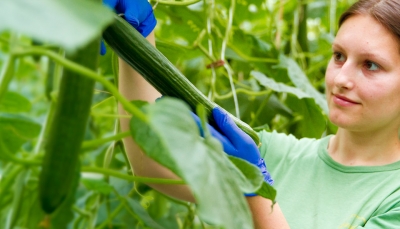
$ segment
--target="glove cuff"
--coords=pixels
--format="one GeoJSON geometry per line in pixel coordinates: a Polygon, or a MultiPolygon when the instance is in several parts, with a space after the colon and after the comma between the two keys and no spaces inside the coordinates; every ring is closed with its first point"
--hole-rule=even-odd
{"type": "MultiPolygon", "coordinates": [[[[273,185],[274,181],[271,176],[267,169],[266,165],[263,159],[261,158],[260,158],[257,164],[264,178],[264,181],[268,183],[268,184],[272,186],[273,185]]],[[[257,194],[255,193],[248,193],[244,195],[247,197],[257,196],[257,194]]]]}
{"type": "Polygon", "coordinates": [[[264,182],[265,180],[268,184],[273,185],[274,181],[271,176],[267,169],[266,165],[263,159],[261,158],[260,158],[258,163],[257,165],[260,169],[264,177],[264,182]]]}

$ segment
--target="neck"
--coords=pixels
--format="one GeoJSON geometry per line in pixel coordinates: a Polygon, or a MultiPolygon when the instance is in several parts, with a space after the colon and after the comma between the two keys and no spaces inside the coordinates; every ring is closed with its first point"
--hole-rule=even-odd
{"type": "Polygon", "coordinates": [[[342,164],[350,166],[376,166],[389,164],[400,160],[400,142],[397,128],[395,131],[379,133],[376,132],[372,133],[366,133],[354,132],[339,128],[337,134],[331,138],[328,151],[331,157],[336,161],[342,164]]]}

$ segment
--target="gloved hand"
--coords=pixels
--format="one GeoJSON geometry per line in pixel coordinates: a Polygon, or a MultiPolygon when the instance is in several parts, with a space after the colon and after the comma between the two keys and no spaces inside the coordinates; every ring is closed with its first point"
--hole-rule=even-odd
{"type": "MultiPolygon", "coordinates": [[[[220,108],[217,107],[212,110],[212,114],[216,124],[218,128],[208,125],[211,135],[220,141],[223,146],[224,151],[229,155],[237,157],[247,161],[250,163],[259,167],[264,177],[264,180],[271,185],[273,184],[273,180],[268,172],[264,161],[261,157],[258,148],[252,138],[239,128],[228,114],[220,108]]],[[[192,115],[200,128],[201,135],[202,131],[200,121],[197,115],[193,114],[192,115]]],[[[253,196],[251,194],[247,196],[253,196]]]]}
{"type": "MultiPolygon", "coordinates": [[[[152,7],[150,3],[146,0],[103,0],[103,4],[115,11],[119,14],[124,14],[125,19],[136,29],[145,37],[147,37],[155,27],[157,23],[155,16],[154,16],[152,7]]],[[[105,43],[101,42],[101,55],[104,55],[106,53],[106,49],[104,44],[105,43]]]]}

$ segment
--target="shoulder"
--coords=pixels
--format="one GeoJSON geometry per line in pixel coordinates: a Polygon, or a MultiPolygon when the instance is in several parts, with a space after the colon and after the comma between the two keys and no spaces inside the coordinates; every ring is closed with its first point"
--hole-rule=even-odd
{"type": "Polygon", "coordinates": [[[317,151],[320,145],[322,139],[308,138],[298,138],[291,134],[279,133],[275,131],[270,132],[264,131],[259,132],[260,142],[261,142],[260,151],[262,157],[265,157],[266,154],[274,153],[275,154],[289,154],[295,152],[298,154],[301,152],[306,153],[313,151],[317,151]]]}

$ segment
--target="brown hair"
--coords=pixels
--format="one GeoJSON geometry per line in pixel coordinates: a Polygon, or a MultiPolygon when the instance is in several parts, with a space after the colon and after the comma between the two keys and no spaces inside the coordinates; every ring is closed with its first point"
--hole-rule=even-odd
{"type": "Polygon", "coordinates": [[[400,44],[400,0],[360,0],[354,4],[346,11],[342,14],[339,20],[339,26],[341,26],[344,22],[346,20],[350,17],[356,15],[368,15],[374,18],[391,32],[397,39],[400,44]]]}

